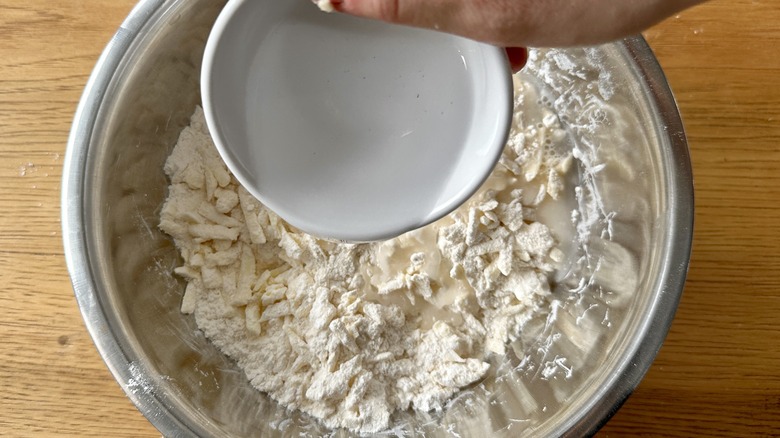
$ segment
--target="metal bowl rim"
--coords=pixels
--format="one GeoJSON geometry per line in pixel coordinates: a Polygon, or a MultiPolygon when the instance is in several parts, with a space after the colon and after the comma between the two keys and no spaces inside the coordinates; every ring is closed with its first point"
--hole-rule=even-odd
{"type": "MultiPolygon", "coordinates": [[[[87,226],[82,201],[85,188],[85,172],[92,133],[109,86],[119,65],[147,24],[164,5],[176,0],[141,0],[130,13],[101,55],[88,81],[74,117],[64,162],[61,199],[64,253],[74,291],[84,322],[100,354],[113,376],[136,407],[164,436],[197,436],[206,431],[178,416],[154,380],[150,381],[151,391],[133,391],[131,387],[140,372],[122,346],[127,335],[113,331],[99,299],[100,290],[92,275],[86,234],[87,226]]],[[[668,333],[685,284],[693,237],[693,178],[687,142],[678,108],[665,76],[646,41],[640,36],[625,39],[622,44],[649,85],[647,89],[670,141],[672,160],[668,160],[667,193],[671,228],[665,243],[664,284],[640,331],[642,335],[633,341],[622,372],[601,392],[601,396],[582,408],[556,430],[556,435],[589,435],[594,433],[614,415],[645,375],[668,333]]]]}

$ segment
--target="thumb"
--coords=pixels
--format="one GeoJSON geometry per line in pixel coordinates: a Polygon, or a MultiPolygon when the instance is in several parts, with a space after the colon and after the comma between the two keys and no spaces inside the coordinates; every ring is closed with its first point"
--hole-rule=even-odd
{"type": "Polygon", "coordinates": [[[360,17],[374,19],[392,23],[436,30],[499,46],[525,46],[529,30],[527,9],[529,1],[517,0],[513,1],[507,0],[336,0],[329,0],[334,9],[340,12],[360,17]]]}
{"type": "Polygon", "coordinates": [[[346,14],[398,24],[431,29],[471,37],[469,30],[479,23],[480,13],[470,13],[472,8],[472,2],[468,1],[446,0],[331,0],[334,9],[346,14]]]}
{"type": "MultiPolygon", "coordinates": [[[[484,23],[494,23],[497,21],[490,19],[493,12],[490,8],[477,8],[473,5],[479,2],[450,0],[330,0],[333,9],[346,14],[393,23],[438,30],[451,33],[486,42],[497,42],[491,28],[484,23]],[[480,29],[488,32],[482,34],[474,29],[480,29]]],[[[510,47],[506,49],[513,72],[519,71],[526,64],[528,53],[524,47],[510,47]]]]}
{"type": "MultiPolygon", "coordinates": [[[[407,0],[330,0],[333,7],[340,12],[356,16],[384,21],[392,23],[424,27],[433,27],[434,23],[430,22],[427,10],[432,9],[423,1],[416,2],[407,0]],[[413,3],[412,9],[408,6],[413,3]]],[[[432,3],[441,4],[442,0],[433,0],[432,3]]]]}

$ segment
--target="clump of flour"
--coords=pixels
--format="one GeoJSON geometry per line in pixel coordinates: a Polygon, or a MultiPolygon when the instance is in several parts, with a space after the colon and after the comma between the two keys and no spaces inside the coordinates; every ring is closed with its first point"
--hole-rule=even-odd
{"type": "Polygon", "coordinates": [[[209,137],[201,108],[196,110],[164,167],[170,179],[169,196],[162,210],[160,228],[173,237],[185,263],[174,271],[188,281],[180,310],[194,314],[199,327],[213,343],[240,365],[253,385],[289,409],[298,409],[331,426],[372,433],[388,428],[393,411],[411,408],[425,411],[441,409],[455,392],[481,379],[488,370],[487,356],[505,353],[507,342],[516,339],[524,322],[548,307],[548,275],[562,256],[547,226],[532,220],[535,207],[549,197],[556,199],[563,189],[563,177],[572,161],[571,154],[555,147],[565,138],[557,117],[547,112],[525,117],[520,109],[530,86],[516,79],[516,114],[510,140],[499,165],[482,189],[457,211],[430,226],[382,243],[344,244],[320,240],[293,229],[251,196],[228,171],[209,137]]]}

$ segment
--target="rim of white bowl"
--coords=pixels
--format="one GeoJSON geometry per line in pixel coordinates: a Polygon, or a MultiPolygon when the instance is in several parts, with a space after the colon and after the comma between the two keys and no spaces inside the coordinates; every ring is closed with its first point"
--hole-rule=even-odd
{"type": "Polygon", "coordinates": [[[474,195],[489,177],[500,158],[508,139],[514,111],[514,90],[510,64],[505,49],[484,43],[475,43],[483,50],[487,62],[491,65],[497,65],[491,76],[492,85],[500,89],[500,93],[495,98],[499,101],[493,107],[499,111],[499,125],[495,131],[496,135],[491,141],[490,153],[479,168],[479,177],[469,180],[450,201],[430,214],[422,221],[411,218],[394,226],[369,232],[356,231],[344,229],[336,230],[327,228],[294,214],[282,203],[263,193],[254,184],[237,158],[218,123],[217,110],[213,104],[215,89],[213,71],[217,51],[231,20],[247,2],[255,2],[255,0],[230,0],[218,17],[207,40],[201,71],[201,94],[204,113],[211,137],[221,157],[231,172],[246,190],[266,206],[293,226],[309,234],[327,239],[348,242],[365,242],[386,240],[432,223],[442,218],[456,209],[474,195]]]}

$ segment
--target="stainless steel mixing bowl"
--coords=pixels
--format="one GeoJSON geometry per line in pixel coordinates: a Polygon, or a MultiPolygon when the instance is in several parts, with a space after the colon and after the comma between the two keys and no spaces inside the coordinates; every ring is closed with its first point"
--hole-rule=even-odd
{"type": "MultiPolygon", "coordinates": [[[[455,398],[444,411],[425,414],[402,413],[394,417],[395,432],[410,435],[447,436],[454,432],[472,436],[579,436],[595,432],[623,403],[647,370],[666,335],[682,291],[690,253],[693,211],[691,170],[685,137],[676,105],[659,66],[641,37],[611,45],[545,54],[528,69],[568,125],[571,136],[586,147],[582,160],[608,163],[601,170],[582,168],[578,178],[585,195],[604,201],[582,245],[588,252],[574,262],[590,273],[578,286],[561,274],[551,312],[530,323],[507,357],[499,359],[493,373],[455,398]],[[566,86],[579,81],[596,97],[583,103],[572,98],[566,86]],[[557,65],[569,72],[563,76],[549,71],[557,65]],[[599,129],[583,129],[582,120],[599,129]]],[[[166,195],[167,182],[161,166],[199,100],[198,73],[206,37],[224,2],[209,0],[141,0],[103,53],[87,86],[76,116],[65,161],[62,202],[65,252],[74,288],[86,325],[111,372],[140,411],[166,436],[320,435],[330,433],[307,416],[286,411],[250,386],[242,372],[199,333],[192,318],[178,312],[184,284],[170,273],[180,261],[171,240],[157,229],[159,209],[166,195]]],[[[349,436],[347,431],[336,431],[334,436],[349,436]]]]}

